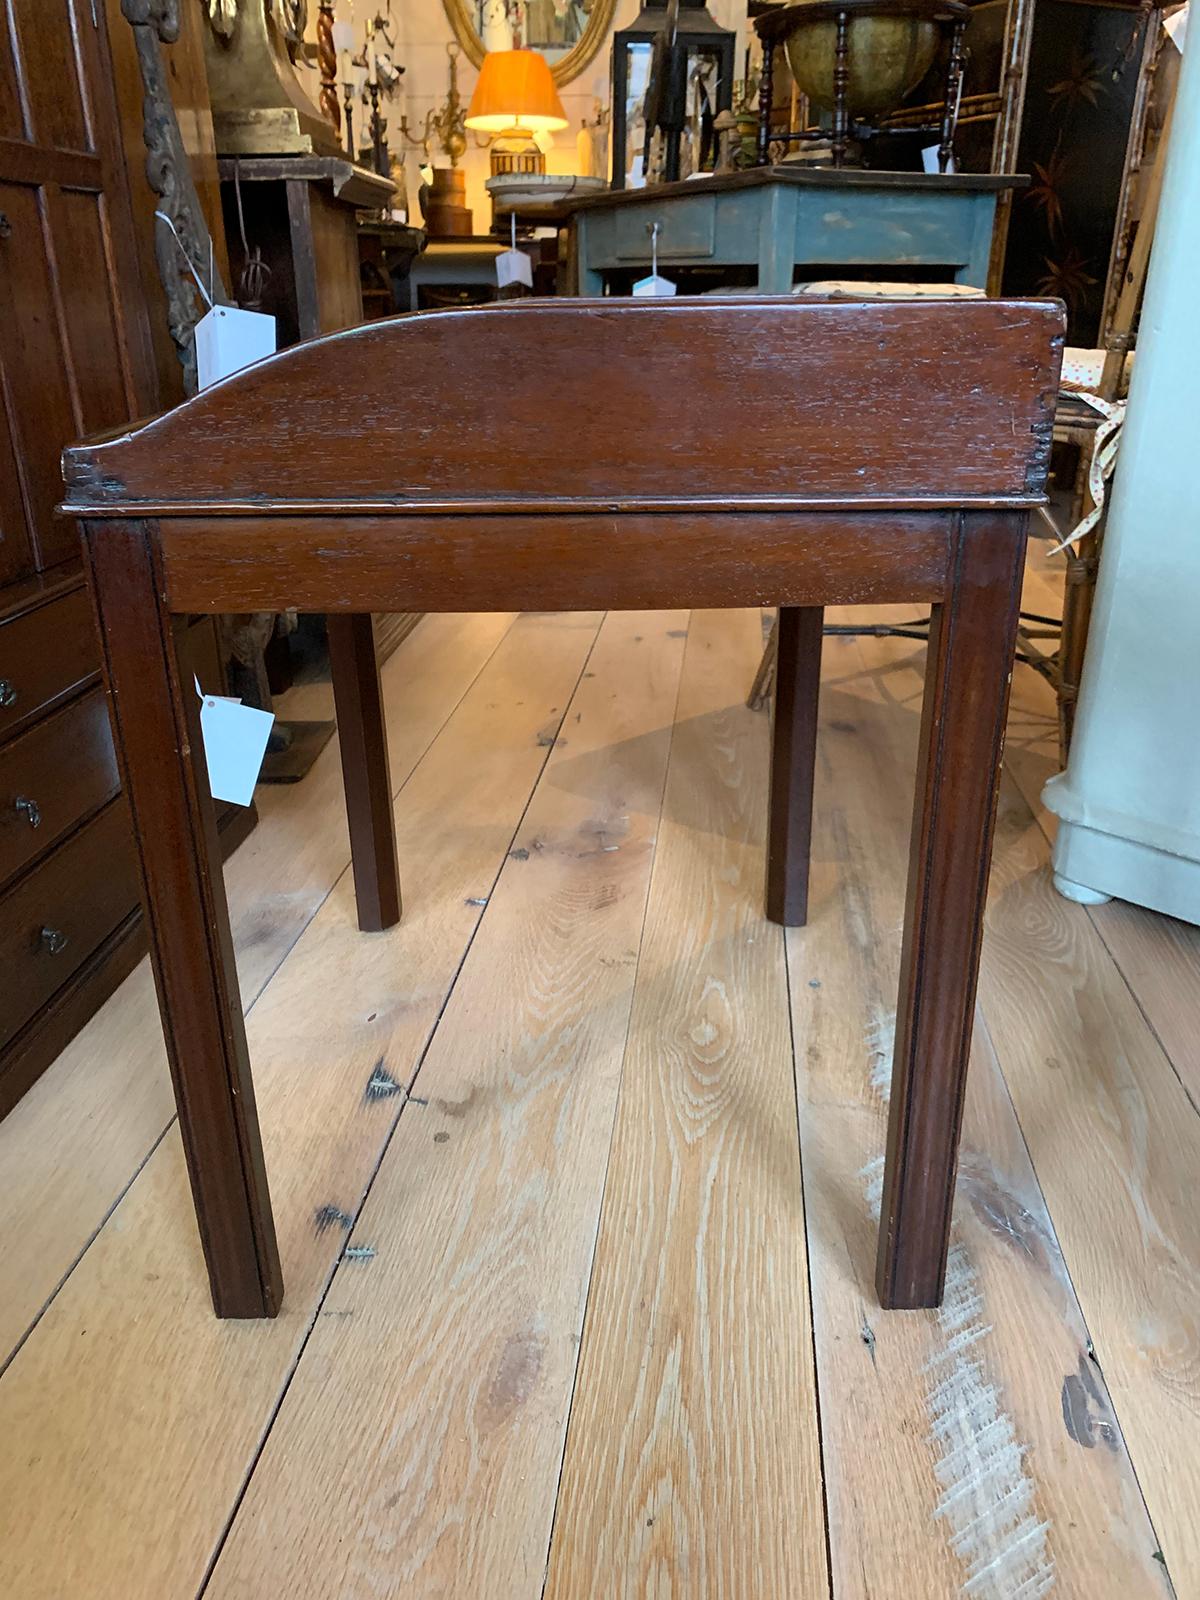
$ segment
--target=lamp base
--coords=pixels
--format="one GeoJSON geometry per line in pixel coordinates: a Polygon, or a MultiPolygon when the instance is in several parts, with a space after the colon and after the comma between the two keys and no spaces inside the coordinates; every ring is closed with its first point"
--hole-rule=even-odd
{"type": "Polygon", "coordinates": [[[526,175],[531,174],[540,175],[545,173],[545,156],[528,132],[517,127],[495,136],[490,147],[490,165],[492,177],[514,174],[526,175]]]}

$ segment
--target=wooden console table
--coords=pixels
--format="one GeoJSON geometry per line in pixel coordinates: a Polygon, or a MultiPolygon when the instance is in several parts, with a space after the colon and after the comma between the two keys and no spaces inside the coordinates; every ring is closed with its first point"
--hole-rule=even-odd
{"type": "MultiPolygon", "coordinates": [[[[934,615],[926,668],[879,1241],[878,1291],[885,1307],[933,1306],[942,1293],[1002,744],[1029,512],[1043,502],[1064,321],[1056,302],[857,303],[730,297],[692,300],[537,301],[383,321],[300,345],[247,369],[158,420],[66,451],[67,513],[81,522],[115,730],[135,826],[164,1032],[215,1306],[221,1316],[275,1315],[283,1290],[205,768],[190,757],[200,744],[198,699],[173,650],[173,615],[297,606],[331,613],[359,677],[343,687],[363,740],[346,772],[360,924],[382,929],[400,916],[387,746],[366,612],[400,604],[435,610],[782,606],[781,646],[767,849],[767,916],[793,926],[805,921],[823,606],[930,602],[934,615]],[[534,372],[545,406],[543,445],[531,458],[497,424],[519,375],[534,372]]],[[[759,1137],[750,1106],[742,1136],[759,1137]]]]}
{"type": "Polygon", "coordinates": [[[762,293],[788,293],[798,275],[827,278],[846,268],[898,268],[904,277],[928,276],[985,288],[998,196],[1027,182],[1019,175],[904,173],[790,166],[759,167],[742,172],[589,197],[571,205],[572,254],[577,263],[579,294],[627,293],[630,281],[651,269],[651,226],[658,222],[657,255],[659,269],[667,275],[700,269],[716,284],[739,274],[762,293]]]}

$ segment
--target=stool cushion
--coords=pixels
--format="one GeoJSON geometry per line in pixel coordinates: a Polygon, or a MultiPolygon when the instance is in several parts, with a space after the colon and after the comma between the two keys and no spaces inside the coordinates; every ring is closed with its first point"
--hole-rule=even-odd
{"type": "MultiPolygon", "coordinates": [[[[1099,389],[1107,351],[1102,348],[1066,347],[1063,352],[1061,375],[1061,387],[1066,392],[1076,391],[1093,392],[1099,389]]],[[[1117,388],[1117,397],[1122,398],[1128,394],[1129,382],[1135,353],[1131,351],[1126,354],[1117,388]]]]}
{"type": "Polygon", "coordinates": [[[986,298],[986,292],[978,287],[950,282],[941,283],[871,280],[818,280],[795,285],[792,292],[797,295],[809,295],[849,300],[909,298],[913,299],[986,298]]]}

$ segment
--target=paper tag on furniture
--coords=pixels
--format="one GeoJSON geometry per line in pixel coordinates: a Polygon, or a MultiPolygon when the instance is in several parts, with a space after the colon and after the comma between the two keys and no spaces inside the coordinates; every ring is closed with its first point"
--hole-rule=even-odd
{"type": "Polygon", "coordinates": [[[531,288],[533,284],[532,265],[529,255],[523,251],[516,249],[509,249],[496,257],[495,265],[498,287],[503,288],[515,283],[519,283],[531,288]]]}
{"type": "Polygon", "coordinates": [[[214,799],[243,806],[251,803],[274,719],[273,713],[246,706],[236,699],[201,694],[200,723],[211,792],[214,799]]]}
{"type": "MultiPolygon", "coordinates": [[[[940,145],[932,145],[923,148],[921,152],[923,169],[926,174],[937,174],[941,171],[940,164],[940,145]]],[[[957,169],[955,158],[951,155],[946,168],[946,173],[951,174],[955,173],[957,169]]]]}
{"type": "Polygon", "coordinates": [[[668,297],[676,295],[677,290],[674,282],[656,273],[634,282],[631,293],[635,296],[668,297]]]}
{"type": "Polygon", "coordinates": [[[274,316],[223,305],[214,305],[196,325],[195,334],[198,385],[201,390],[236,371],[274,353],[276,349],[276,326],[274,316]]]}

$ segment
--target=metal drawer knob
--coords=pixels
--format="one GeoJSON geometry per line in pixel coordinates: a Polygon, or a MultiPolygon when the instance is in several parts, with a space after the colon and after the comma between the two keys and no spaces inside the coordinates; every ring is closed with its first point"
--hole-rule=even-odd
{"type": "Polygon", "coordinates": [[[60,930],[43,927],[40,933],[41,944],[45,951],[53,956],[62,952],[69,942],[67,936],[60,930]]]}
{"type": "Polygon", "coordinates": [[[18,696],[16,688],[10,680],[0,678],[0,707],[6,708],[12,706],[16,701],[18,696]]]}
{"type": "Polygon", "coordinates": [[[39,827],[42,819],[40,809],[36,801],[19,795],[14,802],[15,811],[27,820],[31,828],[35,829],[39,827]]]}

